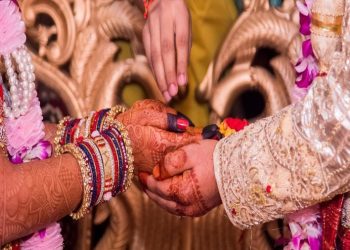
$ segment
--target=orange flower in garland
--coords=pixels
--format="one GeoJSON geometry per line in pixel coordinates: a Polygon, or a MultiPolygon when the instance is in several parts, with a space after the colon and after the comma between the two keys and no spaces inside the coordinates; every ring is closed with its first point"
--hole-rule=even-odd
{"type": "Polygon", "coordinates": [[[249,124],[247,120],[243,119],[231,118],[226,118],[221,124],[220,122],[219,129],[220,133],[224,136],[222,137],[227,137],[241,130],[246,126],[249,124]]]}

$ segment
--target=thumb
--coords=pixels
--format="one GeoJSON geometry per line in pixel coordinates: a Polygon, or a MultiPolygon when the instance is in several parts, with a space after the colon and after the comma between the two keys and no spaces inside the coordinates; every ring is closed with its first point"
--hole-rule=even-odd
{"type": "Polygon", "coordinates": [[[187,155],[186,146],[175,151],[170,152],[166,154],[163,160],[158,167],[155,167],[153,171],[153,175],[156,179],[161,180],[169,178],[173,176],[179,175],[183,173],[183,172],[192,168],[192,167],[189,163],[187,155]],[[157,172],[158,170],[158,174],[157,176],[157,172]]]}

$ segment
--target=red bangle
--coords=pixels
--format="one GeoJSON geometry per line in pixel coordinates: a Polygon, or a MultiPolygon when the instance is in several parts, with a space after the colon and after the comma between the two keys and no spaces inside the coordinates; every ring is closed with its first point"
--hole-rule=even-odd
{"type": "Polygon", "coordinates": [[[150,4],[154,1],[152,0],[143,0],[144,8],[144,18],[147,19],[149,11],[150,4]]]}

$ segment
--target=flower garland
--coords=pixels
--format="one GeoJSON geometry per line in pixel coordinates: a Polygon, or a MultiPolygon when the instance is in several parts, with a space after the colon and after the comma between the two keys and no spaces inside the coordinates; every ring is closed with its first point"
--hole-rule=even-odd
{"type": "Polygon", "coordinates": [[[306,94],[310,86],[315,78],[319,72],[317,61],[313,52],[312,45],[310,37],[311,33],[311,9],[313,0],[305,0],[305,4],[297,0],[296,4],[300,14],[300,32],[304,39],[302,43],[302,47],[301,56],[296,65],[295,68],[297,74],[296,83],[292,93],[292,99],[294,103],[302,99],[306,94]]]}
{"type": "MultiPolygon", "coordinates": [[[[0,54],[5,64],[7,80],[8,80],[9,90],[5,89],[4,82],[1,82],[3,88],[5,100],[3,104],[5,116],[5,128],[7,140],[7,148],[11,162],[17,164],[34,160],[42,160],[51,157],[52,148],[50,142],[44,140],[44,128],[42,112],[35,88],[35,83],[34,68],[29,53],[24,45],[26,38],[24,31],[25,27],[17,2],[14,0],[1,0],[0,5],[0,54]]],[[[55,223],[50,226],[36,233],[26,240],[20,241],[20,248],[27,249],[63,249],[63,239],[60,233],[61,229],[59,223],[55,223]]]]}
{"type": "MultiPolygon", "coordinates": [[[[313,82],[315,78],[319,75],[319,71],[317,61],[313,52],[310,36],[311,32],[311,9],[313,0],[305,0],[305,4],[297,0],[296,4],[300,14],[300,32],[304,38],[302,45],[301,57],[298,61],[295,67],[297,77],[295,86],[292,92],[292,101],[297,102],[304,98],[313,82]]],[[[285,218],[288,222],[292,237],[291,240],[284,250],[295,250],[304,249],[319,250],[321,247],[322,231],[319,206],[318,205],[293,213],[285,218]]]]}
{"type": "Polygon", "coordinates": [[[210,139],[219,140],[221,139],[229,136],[244,129],[249,123],[248,121],[244,119],[234,118],[226,118],[220,123],[218,125],[214,124],[209,125],[203,128],[202,133],[203,140],[204,139],[210,139]]]}

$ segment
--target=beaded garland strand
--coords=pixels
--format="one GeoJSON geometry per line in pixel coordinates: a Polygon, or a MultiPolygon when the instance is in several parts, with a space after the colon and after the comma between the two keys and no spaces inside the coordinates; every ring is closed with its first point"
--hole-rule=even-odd
{"type": "Polygon", "coordinates": [[[17,118],[22,115],[26,114],[29,110],[32,99],[36,97],[35,84],[34,82],[35,78],[34,71],[34,67],[32,63],[31,57],[25,46],[20,47],[8,55],[4,55],[4,62],[8,79],[9,86],[10,86],[9,90],[11,103],[4,102],[4,112],[6,117],[13,118],[17,118]],[[16,62],[17,69],[19,72],[19,74],[16,73],[16,69],[12,62],[12,61],[16,62]],[[16,76],[19,75],[19,78],[16,76]]]}
{"type": "MultiPolygon", "coordinates": [[[[1,121],[1,140],[6,146],[10,160],[15,164],[26,162],[33,160],[41,160],[51,157],[51,146],[49,142],[43,140],[45,135],[40,106],[35,88],[35,81],[34,68],[30,54],[24,44],[26,39],[24,31],[25,27],[17,1],[3,0],[0,3],[0,17],[1,15],[0,30],[1,37],[0,46],[0,58],[3,63],[5,71],[5,79],[0,78],[2,86],[2,93],[5,97],[1,99],[4,117],[0,117],[6,122],[1,121]],[[6,82],[8,89],[4,86],[6,82]]],[[[60,228],[59,224],[55,223],[47,228],[50,233],[46,235],[46,229],[41,230],[25,240],[21,240],[14,244],[9,244],[7,248],[40,249],[43,245],[58,249],[63,247],[63,240],[60,234],[60,228]]]]}

